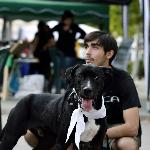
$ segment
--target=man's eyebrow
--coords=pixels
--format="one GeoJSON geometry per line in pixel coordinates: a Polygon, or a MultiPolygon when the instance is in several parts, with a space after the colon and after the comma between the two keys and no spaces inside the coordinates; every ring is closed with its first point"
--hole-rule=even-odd
{"type": "Polygon", "coordinates": [[[101,44],[96,42],[97,43],[91,43],[91,46],[101,46],[101,44]]]}
{"type": "MultiPolygon", "coordinates": [[[[97,42],[94,42],[89,45],[94,46],[100,46],[101,48],[101,44],[97,42]]],[[[84,43],[84,46],[90,46],[86,43],[84,43]]]]}

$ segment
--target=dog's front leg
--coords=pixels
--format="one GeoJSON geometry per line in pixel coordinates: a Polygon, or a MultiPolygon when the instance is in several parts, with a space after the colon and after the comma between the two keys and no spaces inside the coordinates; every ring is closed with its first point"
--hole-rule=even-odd
{"type": "Polygon", "coordinates": [[[91,143],[92,145],[92,150],[103,150],[103,140],[104,140],[107,129],[107,125],[106,120],[105,118],[101,120],[101,124],[100,129],[98,133],[95,137],[91,143]]]}
{"type": "Polygon", "coordinates": [[[0,150],[12,150],[14,146],[15,146],[17,142],[19,137],[12,136],[10,135],[6,135],[6,137],[5,135],[0,143],[0,150]]]}
{"type": "Polygon", "coordinates": [[[3,129],[0,136],[0,150],[12,150],[16,144],[18,140],[25,132],[22,128],[22,130],[19,130],[19,126],[16,126],[16,128],[11,127],[14,126],[12,125],[16,123],[15,121],[11,123],[10,124],[9,120],[3,129]]]}
{"type": "Polygon", "coordinates": [[[69,144],[65,143],[66,138],[66,134],[63,132],[61,132],[66,130],[61,129],[56,140],[56,150],[67,150],[67,145],[69,144]]]}
{"type": "Polygon", "coordinates": [[[0,150],[12,150],[13,148],[16,144],[18,140],[22,135],[26,133],[27,125],[28,122],[27,118],[28,116],[27,109],[23,109],[24,105],[23,101],[22,103],[21,101],[17,106],[12,109],[8,117],[7,122],[5,126],[2,131],[1,135],[0,136],[0,150]]]}
{"type": "MultiPolygon", "coordinates": [[[[59,134],[56,140],[56,150],[66,150],[67,148],[66,149],[65,139],[66,139],[63,132],[59,132],[59,134]]],[[[61,131],[63,131],[62,129],[61,131]]]]}
{"type": "Polygon", "coordinates": [[[5,126],[2,131],[1,135],[0,136],[0,150],[12,150],[13,148],[16,144],[18,140],[25,132],[24,126],[23,128],[21,124],[18,125],[16,120],[12,121],[11,118],[12,117],[9,117],[7,122],[5,126]]]}

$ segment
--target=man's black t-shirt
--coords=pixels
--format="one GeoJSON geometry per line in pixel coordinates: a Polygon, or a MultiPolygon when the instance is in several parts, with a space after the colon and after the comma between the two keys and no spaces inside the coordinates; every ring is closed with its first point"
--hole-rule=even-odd
{"type": "Polygon", "coordinates": [[[128,73],[120,69],[113,67],[112,68],[113,72],[113,76],[112,81],[110,84],[111,85],[105,85],[108,87],[104,94],[103,93],[105,104],[107,111],[107,121],[109,125],[124,123],[123,114],[123,110],[125,110],[134,107],[141,107],[140,101],[138,95],[135,85],[132,78],[131,77],[128,73]]]}

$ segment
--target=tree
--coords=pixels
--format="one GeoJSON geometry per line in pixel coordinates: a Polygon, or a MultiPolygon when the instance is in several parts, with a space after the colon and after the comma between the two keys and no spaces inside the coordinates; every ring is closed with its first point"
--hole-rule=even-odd
{"type": "MultiPolygon", "coordinates": [[[[129,19],[128,17],[129,25],[128,27],[129,31],[128,29],[129,33],[128,31],[130,37],[132,36],[140,30],[142,25],[142,19],[140,15],[140,12],[138,0],[133,0],[131,4],[128,7],[128,15],[129,19]]],[[[111,5],[110,8],[110,24],[109,29],[110,27],[110,31],[114,36],[118,36],[123,34],[122,25],[122,6],[116,5],[111,5]]]]}

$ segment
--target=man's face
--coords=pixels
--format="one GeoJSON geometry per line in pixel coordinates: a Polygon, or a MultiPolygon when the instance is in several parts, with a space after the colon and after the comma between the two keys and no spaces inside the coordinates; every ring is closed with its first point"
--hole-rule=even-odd
{"type": "Polygon", "coordinates": [[[94,64],[100,66],[107,66],[105,67],[109,66],[109,60],[107,56],[107,53],[105,53],[103,47],[102,47],[98,44],[97,40],[93,40],[95,41],[87,42],[85,45],[85,60],[87,64],[94,64]]]}

